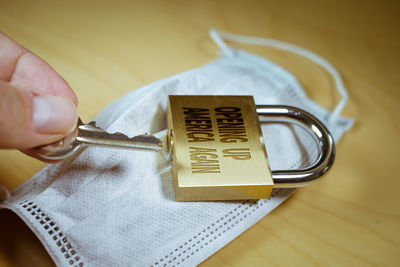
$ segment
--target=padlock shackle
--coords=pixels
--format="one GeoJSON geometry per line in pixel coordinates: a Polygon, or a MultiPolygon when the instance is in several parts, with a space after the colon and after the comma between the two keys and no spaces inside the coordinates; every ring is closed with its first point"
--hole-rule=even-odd
{"type": "Polygon", "coordinates": [[[314,182],[325,173],[326,173],[333,163],[335,155],[335,146],[333,138],[326,127],[315,117],[309,113],[301,109],[289,106],[273,105],[257,105],[256,110],[260,118],[267,118],[267,121],[260,121],[260,123],[267,122],[272,122],[289,123],[299,125],[312,135],[315,141],[317,142],[319,150],[319,155],[316,161],[310,166],[304,169],[298,170],[278,170],[272,171],[272,176],[275,188],[287,188],[300,187],[308,185],[314,182]]]}

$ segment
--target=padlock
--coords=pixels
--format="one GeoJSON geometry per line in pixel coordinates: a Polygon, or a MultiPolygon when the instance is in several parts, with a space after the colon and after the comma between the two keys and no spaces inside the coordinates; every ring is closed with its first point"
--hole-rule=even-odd
{"type": "Polygon", "coordinates": [[[209,96],[187,95],[170,95],[167,116],[169,150],[176,201],[202,201],[256,199],[268,198],[273,188],[298,187],[309,185],[326,173],[332,164],[335,156],[335,146],[332,136],[323,124],[316,118],[307,112],[297,108],[288,106],[256,106],[252,96],[209,96]],[[310,166],[301,170],[291,170],[271,171],[269,166],[259,120],[260,116],[275,121],[300,125],[312,134],[319,148],[319,155],[316,161],[310,166]]]}

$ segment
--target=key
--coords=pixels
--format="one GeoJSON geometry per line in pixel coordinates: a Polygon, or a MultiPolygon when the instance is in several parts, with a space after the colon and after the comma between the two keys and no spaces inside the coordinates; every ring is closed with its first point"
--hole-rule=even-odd
{"type": "Polygon", "coordinates": [[[113,133],[107,132],[96,126],[95,122],[91,122],[87,124],[82,123],[81,119],[78,118],[77,126],[73,132],[63,139],[51,144],[34,148],[34,152],[43,158],[51,160],[58,160],[67,158],[73,155],[80,147],[93,145],[94,146],[101,146],[113,148],[135,149],[154,150],[160,150],[163,146],[161,140],[150,134],[139,135],[131,138],[119,132],[113,133]]]}

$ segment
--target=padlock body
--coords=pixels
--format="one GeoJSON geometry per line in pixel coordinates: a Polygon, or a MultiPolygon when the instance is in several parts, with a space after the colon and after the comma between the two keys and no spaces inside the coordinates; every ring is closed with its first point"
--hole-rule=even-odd
{"type": "Polygon", "coordinates": [[[273,183],[254,101],[252,96],[175,96],[169,96],[169,102],[167,114],[168,138],[176,201],[184,201],[231,200],[268,198],[273,188],[273,183]]]}

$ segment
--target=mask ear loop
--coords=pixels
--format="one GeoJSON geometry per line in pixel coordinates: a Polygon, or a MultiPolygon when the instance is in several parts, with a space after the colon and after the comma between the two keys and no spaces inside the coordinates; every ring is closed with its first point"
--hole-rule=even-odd
{"type": "Polygon", "coordinates": [[[230,57],[233,57],[235,52],[234,51],[234,50],[227,45],[221,37],[220,32],[214,29],[210,29],[209,33],[210,37],[217,45],[221,49],[222,53],[230,57]]]}
{"type": "Polygon", "coordinates": [[[0,184],[0,207],[1,209],[1,204],[5,203],[10,200],[11,196],[11,195],[8,189],[4,186],[0,184]]]}
{"type": "Polygon", "coordinates": [[[224,54],[230,56],[234,56],[234,50],[227,45],[224,40],[243,43],[268,46],[287,51],[300,55],[307,58],[323,68],[333,77],[336,87],[342,98],[336,106],[332,112],[328,121],[328,125],[334,125],[336,122],[348,99],[348,94],[346,89],[343,83],[340,75],[336,68],[331,65],[328,61],[316,54],[310,51],[300,47],[287,43],[267,38],[262,38],[245,36],[222,32],[214,29],[211,29],[209,33],[213,41],[220,47],[224,54]]]}

